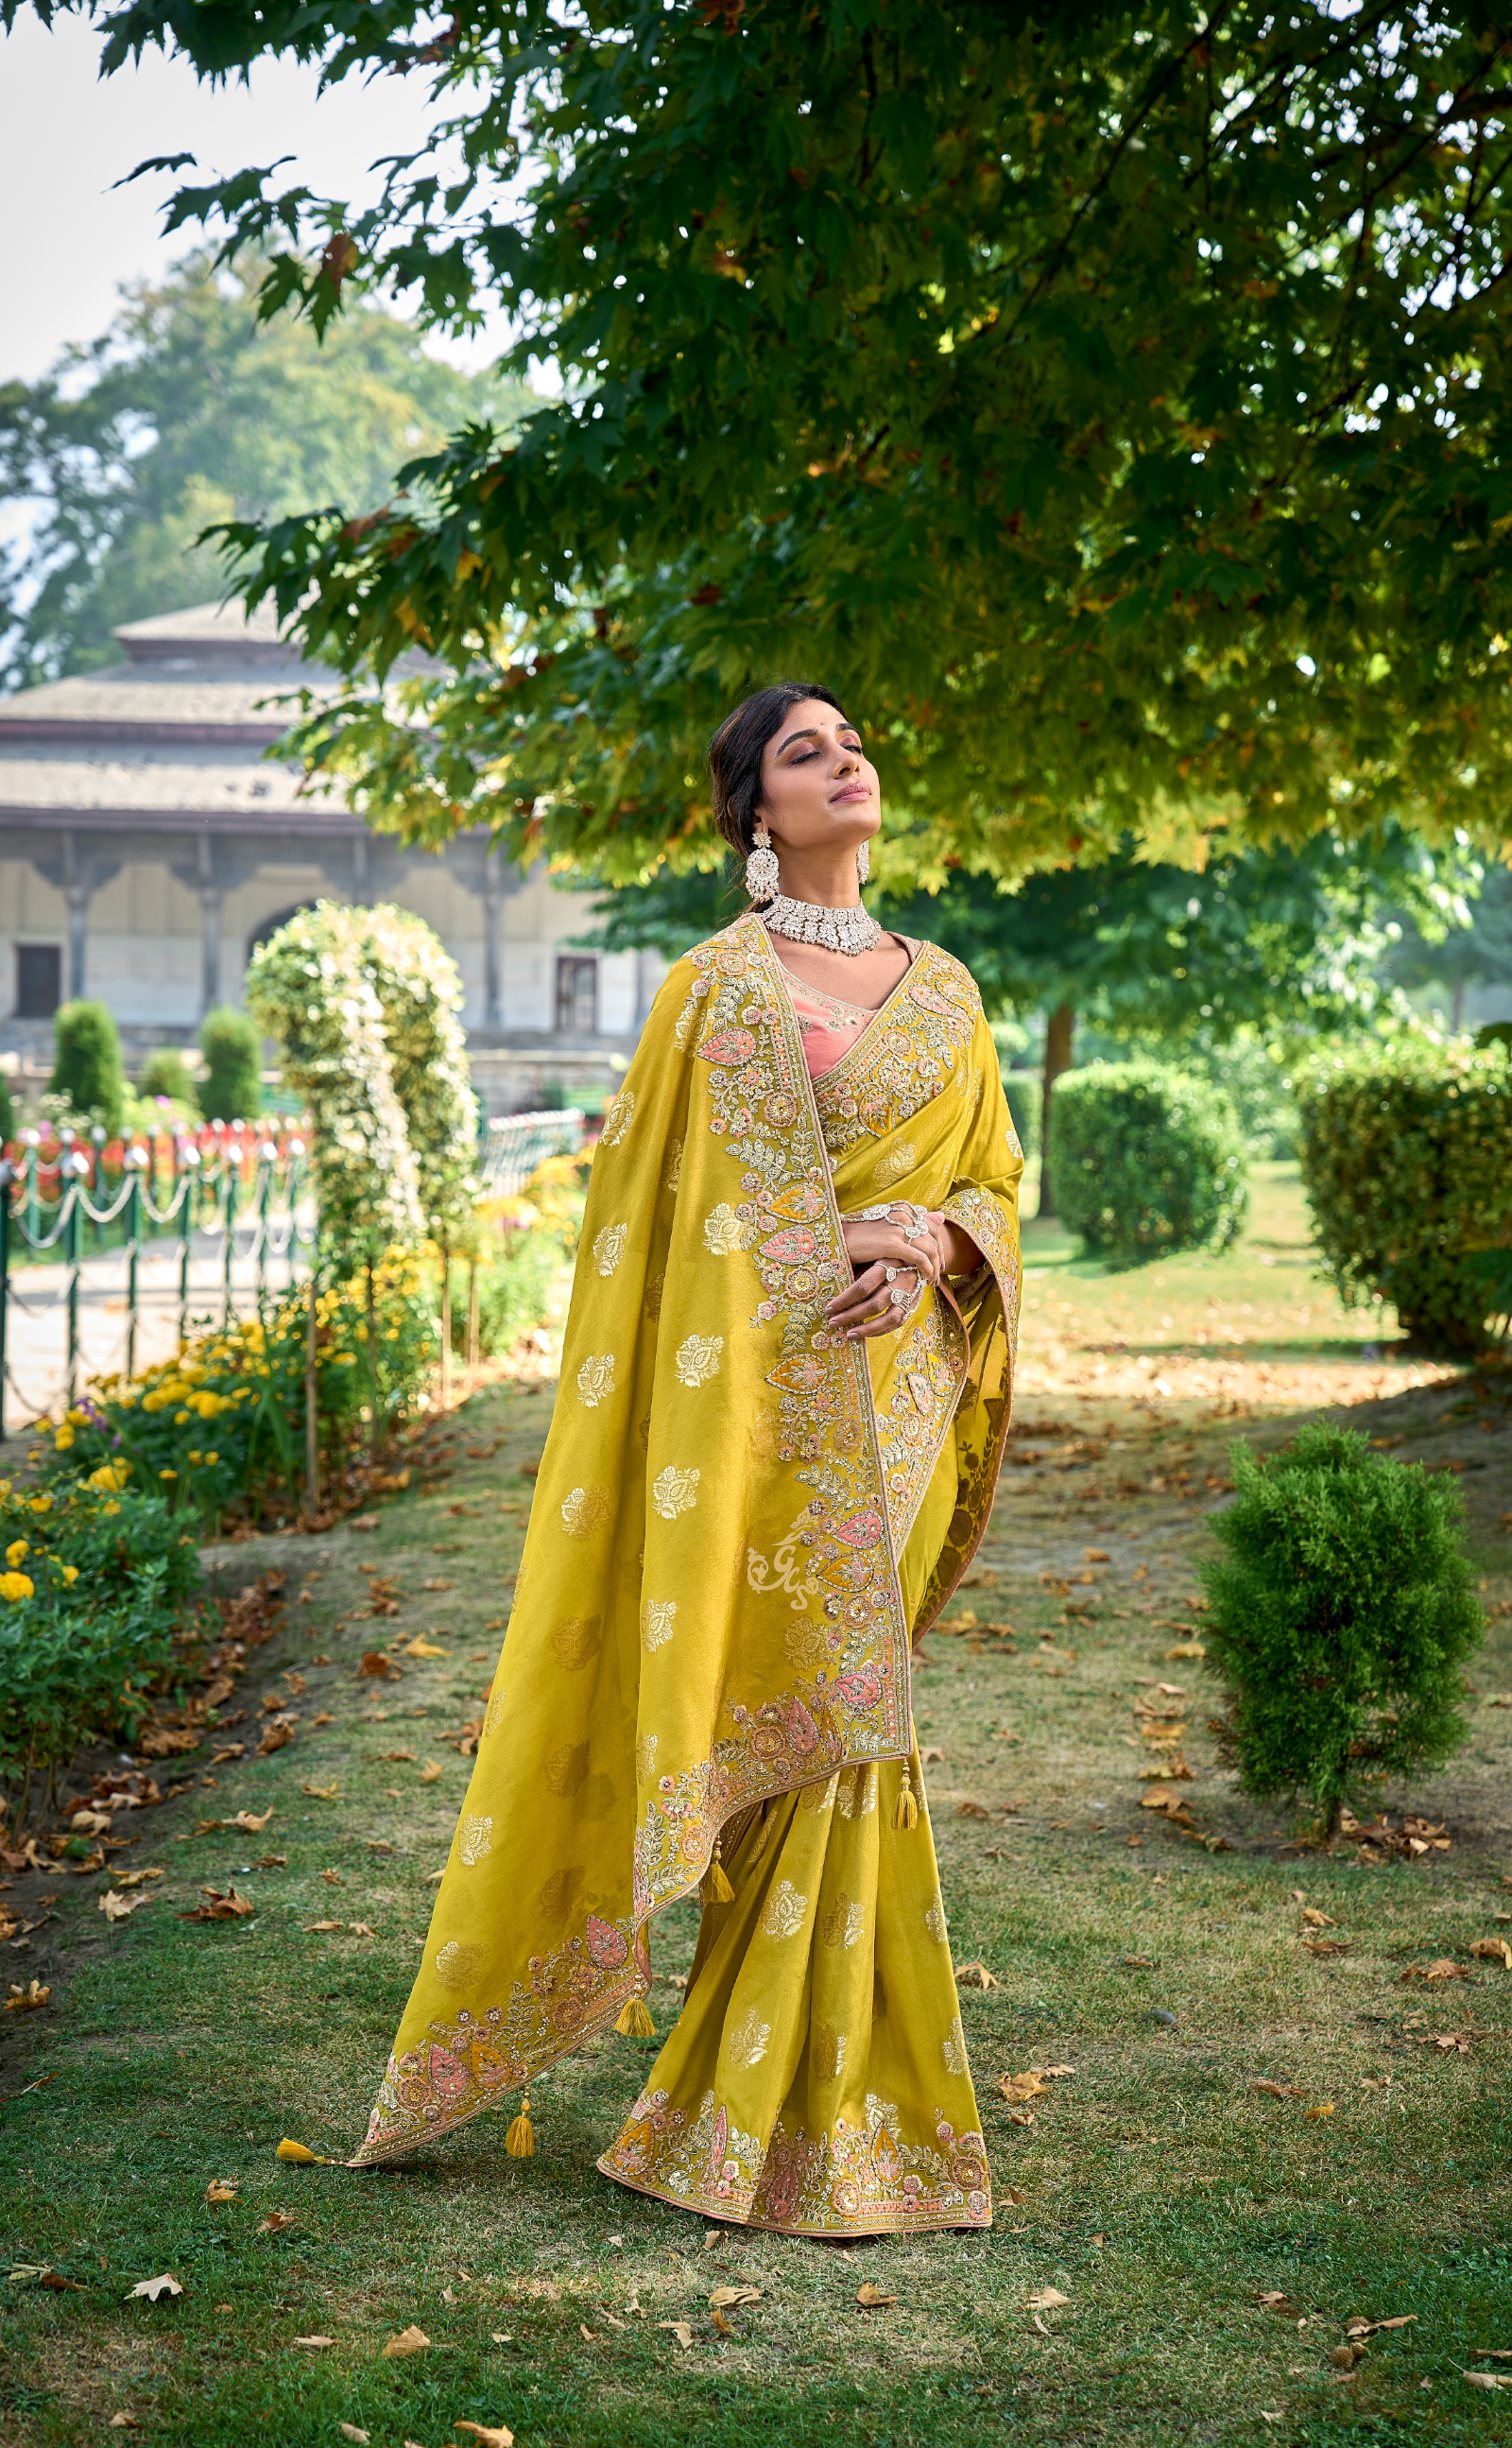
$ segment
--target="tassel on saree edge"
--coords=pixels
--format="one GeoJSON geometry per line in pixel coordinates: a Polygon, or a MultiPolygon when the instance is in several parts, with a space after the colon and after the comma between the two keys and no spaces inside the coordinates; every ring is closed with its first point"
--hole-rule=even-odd
{"type": "Polygon", "coordinates": [[[623,2037],[655,2037],[656,2027],[642,1997],[639,1993],[626,2002],[614,2025],[615,2032],[623,2037]]]}
{"type": "Polygon", "coordinates": [[[516,2158],[526,2158],[535,2155],[535,2141],[530,2113],[529,2094],[527,2090],[523,2094],[520,2111],[507,2129],[505,2147],[507,2154],[516,2158]]]}
{"type": "Polygon", "coordinates": [[[910,1830],[916,1826],[918,1820],[918,1807],[911,1787],[910,1764],[905,1759],[902,1769],[902,1784],[893,1820],[894,1829],[901,1831],[910,1830]]]}
{"type": "Polygon", "coordinates": [[[720,1905],[734,1902],[734,1891],[722,1863],[722,1834],[716,1837],[709,1868],[701,1884],[701,1891],[704,1903],[720,1905]]]}

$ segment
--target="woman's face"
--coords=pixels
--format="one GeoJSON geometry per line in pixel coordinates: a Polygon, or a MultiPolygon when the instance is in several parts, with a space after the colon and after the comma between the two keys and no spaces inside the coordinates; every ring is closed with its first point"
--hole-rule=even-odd
{"type": "Polygon", "coordinates": [[[761,794],[755,812],[778,845],[799,851],[830,846],[850,847],[876,833],[881,822],[877,774],[863,753],[859,732],[837,709],[821,700],[808,699],[792,706],[762,753],[761,794]]]}

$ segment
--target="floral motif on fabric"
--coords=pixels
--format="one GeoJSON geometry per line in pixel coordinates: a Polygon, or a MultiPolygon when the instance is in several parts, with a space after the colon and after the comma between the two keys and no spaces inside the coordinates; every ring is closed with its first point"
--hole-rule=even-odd
{"type": "Polygon", "coordinates": [[[561,1504],[561,1517],[564,1528],[570,1538],[584,1539],[603,1529],[611,1518],[612,1506],[607,1491],[600,1488],[574,1487],[561,1504]]]}
{"type": "Polygon", "coordinates": [[[466,1866],[474,1866],[488,1856],[491,1849],[493,1822],[492,1815],[469,1814],[464,1817],[459,1843],[459,1857],[466,1866]]]}
{"type": "Polygon", "coordinates": [[[726,2054],[732,2066],[737,2070],[747,2070],[758,2064],[765,2056],[771,2034],[771,2025],[760,2020],[754,2008],[741,2021],[731,2028],[726,2038],[726,2054]]]}
{"type": "Polygon", "coordinates": [[[600,1615],[570,1618],[555,1626],[549,1637],[549,1645],[556,1663],[568,1672],[580,1672],[598,1655],[603,1643],[603,1619],[600,1615]]]}
{"type": "Polygon", "coordinates": [[[647,1652],[652,1652],[663,1645],[672,1637],[678,1609],[676,1600],[648,1601],[642,1604],[641,1620],[642,1643],[647,1652]]]}
{"type": "Polygon", "coordinates": [[[614,1353],[587,1356],[577,1372],[575,1388],[585,1408],[595,1408],[614,1391],[616,1365],[614,1353]]]}
{"type": "Polygon", "coordinates": [[[942,2114],[928,2140],[905,2134],[896,2107],[869,2095],[860,2123],[838,2115],[819,2133],[791,2132],[780,2119],[767,2143],[737,2129],[713,2091],[705,2094],[696,2120],[672,2106],[664,2090],[641,2094],[621,2135],[598,2163],[603,2172],[632,2188],[703,2214],[779,2232],[823,2236],[989,2227],[993,2216],[985,2145],[980,2132],[957,2132],[942,2114]]]}
{"type": "Polygon", "coordinates": [[[758,1925],[763,1935],[775,1940],[787,1939],[800,1934],[807,1924],[808,1899],[796,1890],[792,1882],[784,1878],[774,1888],[761,1913],[758,1925]]]}
{"type": "Polygon", "coordinates": [[[675,1366],[679,1383],[686,1387],[698,1388],[718,1375],[724,1348],[724,1337],[691,1335],[676,1350],[675,1366]]]}
{"type": "Polygon", "coordinates": [[[722,1257],[738,1253],[744,1246],[741,1227],[733,1208],[728,1202],[720,1202],[704,1221],[703,1232],[705,1246],[712,1254],[722,1257]]]}
{"type": "Polygon", "coordinates": [[[886,1405],[877,1406],[876,1426],[894,1547],[900,1553],[927,1492],[936,1462],[950,1428],[955,1403],[966,1382],[969,1353],[966,1336],[956,1313],[939,1299],[928,1297],[918,1324],[909,1332],[898,1358],[893,1389],[886,1405]]]}
{"type": "Polygon", "coordinates": [[[947,1927],[942,1899],[938,1896],[925,1911],[925,1924],[931,1938],[941,1944],[947,1942],[947,1927]]]}
{"type": "Polygon", "coordinates": [[[878,1159],[872,1173],[873,1183],[880,1189],[885,1189],[901,1180],[912,1170],[918,1161],[916,1150],[911,1142],[904,1140],[878,1159]]]}
{"type": "Polygon", "coordinates": [[[669,1465],[658,1475],[651,1491],[654,1510],[660,1518],[671,1521],[696,1506],[700,1475],[699,1468],[679,1468],[669,1465]]]}
{"type": "Polygon", "coordinates": [[[999,1203],[989,1192],[972,1185],[951,1193],[941,1212],[972,1236],[993,1272],[1001,1296],[1011,1340],[1016,1347],[1020,1291],[1020,1266],[1017,1241],[999,1203]]]}
{"type": "Polygon", "coordinates": [[[819,1923],[820,1937],[827,1946],[849,1948],[858,1943],[865,1934],[866,1919],[865,1908],[860,1903],[852,1901],[842,1889],[819,1923]]]}
{"type": "Polygon", "coordinates": [[[628,1224],[622,1224],[604,1228],[596,1234],[592,1247],[593,1263],[599,1275],[605,1278],[612,1277],[623,1254],[628,1235],[628,1224]]]}
{"type": "Polygon", "coordinates": [[[877,1770],[874,1763],[867,1763],[843,1769],[837,1779],[835,1801],[842,1815],[848,1820],[854,1816],[866,1817],[877,1808],[877,1770]]]}
{"type": "Polygon", "coordinates": [[[635,1113],[636,1098],[634,1091],[626,1089],[615,1098],[605,1110],[600,1139],[601,1146],[613,1148],[623,1142],[629,1133],[635,1113]]]}
{"type": "Polygon", "coordinates": [[[947,2071],[952,2075],[964,2075],[967,2070],[967,2058],[963,2030],[959,2017],[955,2017],[950,2031],[942,2043],[942,2058],[947,2071]]]}

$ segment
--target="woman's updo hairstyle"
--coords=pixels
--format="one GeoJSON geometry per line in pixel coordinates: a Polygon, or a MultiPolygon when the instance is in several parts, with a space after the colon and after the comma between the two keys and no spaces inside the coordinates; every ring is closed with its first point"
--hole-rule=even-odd
{"type": "Polygon", "coordinates": [[[827,703],[843,715],[844,709],[836,696],[823,686],[782,680],[754,693],[725,717],[709,744],[708,762],[712,785],[714,820],[719,833],[741,859],[748,855],[754,846],[755,813],[761,790],[761,762],[764,749],[794,706],[812,699],[827,703]]]}

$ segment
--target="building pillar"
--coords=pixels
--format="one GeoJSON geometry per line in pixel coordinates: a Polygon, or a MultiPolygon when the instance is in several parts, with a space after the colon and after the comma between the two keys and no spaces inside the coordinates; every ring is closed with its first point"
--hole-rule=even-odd
{"type": "Polygon", "coordinates": [[[504,957],[503,916],[505,893],[502,860],[496,844],[490,844],[484,857],[482,889],[484,915],[484,1005],[482,1026],[490,1029],[504,1028],[504,957]]]}
{"type": "Polygon", "coordinates": [[[201,1020],[220,1004],[221,923],[224,892],[222,885],[215,878],[213,849],[208,835],[201,834],[198,842],[197,885],[201,915],[201,982],[200,1014],[201,1020]]]}
{"type": "Polygon", "coordinates": [[[87,863],[80,865],[73,832],[66,831],[63,841],[64,861],[63,890],[68,916],[67,999],[82,1000],[86,990],[87,913],[91,893],[87,863]]]}
{"type": "Polygon", "coordinates": [[[368,904],[370,898],[369,878],[369,840],[365,831],[354,838],[352,849],[352,897],[354,904],[360,907],[368,904]]]}

